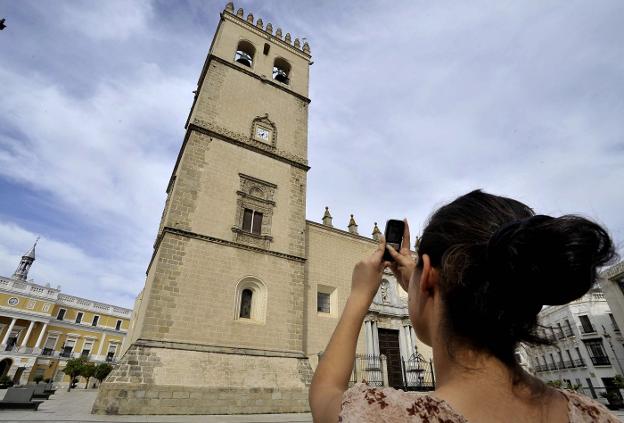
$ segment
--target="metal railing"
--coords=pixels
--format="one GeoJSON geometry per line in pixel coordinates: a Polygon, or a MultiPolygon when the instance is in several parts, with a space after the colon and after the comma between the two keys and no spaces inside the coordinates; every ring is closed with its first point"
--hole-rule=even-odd
{"type": "Polygon", "coordinates": [[[381,358],[377,355],[357,354],[354,360],[354,364],[349,383],[350,386],[358,382],[365,381],[372,386],[383,386],[383,375],[382,371],[381,358]]]}
{"type": "Polygon", "coordinates": [[[415,353],[407,360],[402,360],[403,379],[404,383],[404,389],[408,391],[431,391],[435,389],[435,378],[432,360],[427,361],[421,354],[415,353]]]}
{"type": "Polygon", "coordinates": [[[609,365],[611,364],[609,358],[606,356],[594,356],[589,358],[591,359],[591,360],[594,365],[609,365]]]}
{"type": "Polygon", "coordinates": [[[578,359],[576,359],[573,361],[574,367],[586,367],[586,363],[585,363],[584,359],[580,358],[578,359]]]}

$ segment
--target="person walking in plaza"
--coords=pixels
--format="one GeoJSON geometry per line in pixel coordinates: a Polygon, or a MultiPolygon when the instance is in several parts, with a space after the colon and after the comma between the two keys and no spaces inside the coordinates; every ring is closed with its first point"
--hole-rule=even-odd
{"type": "Polygon", "coordinates": [[[518,201],[476,190],[460,197],[437,210],[430,218],[422,234],[415,258],[410,249],[410,235],[407,220],[401,250],[396,252],[381,239],[375,253],[357,263],[353,271],[351,290],[340,320],[316,369],[310,389],[309,400],[314,422],[480,422],[536,422],[563,423],[620,421],[601,404],[576,392],[551,387],[525,371],[516,360],[515,351],[520,342],[547,346],[550,341],[539,336],[537,316],[544,305],[562,305],[581,297],[594,285],[599,268],[611,262],[616,256],[612,239],[601,226],[585,218],[569,215],[558,217],[535,215],[532,209],[518,201]],[[410,320],[419,340],[432,347],[437,389],[428,395],[387,388],[374,388],[361,381],[348,389],[358,336],[364,318],[380,284],[383,270],[390,266],[400,286],[407,291],[410,320]],[[383,253],[387,247],[395,262],[383,261],[383,253]]]}

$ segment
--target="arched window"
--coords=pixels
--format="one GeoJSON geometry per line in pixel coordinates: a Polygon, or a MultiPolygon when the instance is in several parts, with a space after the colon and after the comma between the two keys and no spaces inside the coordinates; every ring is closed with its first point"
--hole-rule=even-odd
{"type": "Polygon", "coordinates": [[[289,84],[290,79],[289,79],[291,68],[290,64],[286,60],[282,58],[276,58],[274,62],[273,73],[273,79],[285,84],[289,84]]]}
{"type": "Polygon", "coordinates": [[[267,289],[263,282],[254,277],[250,276],[244,278],[237,283],[235,294],[235,312],[234,319],[237,320],[261,324],[265,322],[267,295],[267,289]]]}
{"type": "Polygon", "coordinates": [[[241,40],[238,44],[238,46],[235,54],[234,61],[243,65],[250,67],[252,67],[255,53],[255,47],[250,42],[245,40],[241,40]]]}
{"type": "Polygon", "coordinates": [[[241,296],[240,313],[239,318],[251,318],[251,314],[252,300],[253,292],[249,289],[243,289],[241,296]]]}

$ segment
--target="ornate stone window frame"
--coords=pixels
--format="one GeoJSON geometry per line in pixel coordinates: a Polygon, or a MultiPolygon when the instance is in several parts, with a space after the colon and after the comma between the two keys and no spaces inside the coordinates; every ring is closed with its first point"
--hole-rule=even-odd
{"type": "Polygon", "coordinates": [[[266,320],[267,296],[267,289],[265,284],[258,278],[254,276],[247,276],[238,281],[235,289],[234,320],[240,322],[246,323],[265,324],[266,320]],[[252,291],[252,300],[250,318],[240,318],[240,310],[242,298],[242,294],[245,289],[248,289],[252,291]]]}
{"type": "Polygon", "coordinates": [[[240,181],[240,188],[237,192],[237,206],[234,226],[232,228],[234,242],[246,244],[261,248],[268,249],[273,239],[271,235],[271,229],[273,210],[277,203],[273,200],[277,186],[276,185],[245,174],[239,173],[240,181]],[[260,234],[257,234],[243,230],[244,209],[250,209],[262,213],[262,221],[260,234]]]}
{"type": "Polygon", "coordinates": [[[276,149],[277,133],[277,129],[275,123],[269,119],[269,116],[267,112],[264,116],[256,116],[252,122],[250,136],[251,140],[265,144],[267,144],[276,149]],[[270,135],[269,140],[266,141],[256,136],[256,128],[261,128],[267,131],[269,131],[270,135]]]}

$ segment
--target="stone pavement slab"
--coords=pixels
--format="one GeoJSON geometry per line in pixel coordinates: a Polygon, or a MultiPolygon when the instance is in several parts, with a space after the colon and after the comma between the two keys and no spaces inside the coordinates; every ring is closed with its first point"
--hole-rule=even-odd
{"type": "MultiPolygon", "coordinates": [[[[126,422],[130,423],[137,422],[164,423],[186,422],[191,423],[199,422],[206,423],[305,423],[312,422],[311,414],[271,414],[249,415],[167,415],[118,416],[92,415],[90,411],[98,391],[79,388],[68,393],[65,389],[60,389],[48,400],[41,404],[38,411],[22,410],[0,410],[0,422],[48,422],[52,423],[71,422],[126,422]]],[[[4,397],[4,390],[0,390],[0,397],[4,397]]]]}

